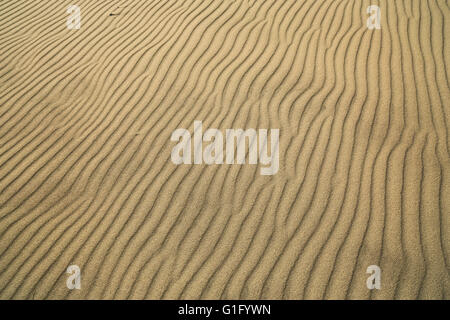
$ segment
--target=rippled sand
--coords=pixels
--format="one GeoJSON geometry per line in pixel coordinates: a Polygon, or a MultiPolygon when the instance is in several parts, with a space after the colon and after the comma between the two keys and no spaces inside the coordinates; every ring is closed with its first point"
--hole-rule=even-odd
{"type": "Polygon", "coordinates": [[[46,0],[32,1],[3,0],[0,4],[0,299],[238,299],[450,299],[450,167],[449,144],[450,100],[450,1],[443,0],[179,0],[137,1],[46,0]],[[175,165],[171,160],[171,133],[179,127],[193,131],[193,121],[202,120],[204,128],[247,128],[280,129],[280,170],[273,176],[260,175],[260,165],[175,165]],[[69,30],[66,25],[68,5],[81,7],[81,29],[69,30]],[[369,290],[366,285],[368,265],[381,267],[381,289],[369,290]],[[368,5],[381,7],[381,30],[366,28],[368,5]],[[81,268],[81,289],[69,290],[66,285],[70,264],[81,268]]]}

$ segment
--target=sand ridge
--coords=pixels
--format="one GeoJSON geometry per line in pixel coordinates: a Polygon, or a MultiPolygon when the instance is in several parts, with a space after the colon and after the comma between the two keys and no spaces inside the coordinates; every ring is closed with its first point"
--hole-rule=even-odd
{"type": "Polygon", "coordinates": [[[218,0],[8,1],[0,2],[0,299],[13,299],[450,299],[450,166],[449,145],[450,97],[450,13],[449,0],[266,0],[218,0]],[[190,127],[195,120],[201,120],[205,128],[231,129],[236,128],[280,129],[279,170],[274,176],[260,176],[261,165],[176,165],[169,159],[175,143],[169,140],[173,130],[190,127]],[[368,291],[366,268],[374,264],[382,269],[382,289],[368,291]],[[81,267],[81,290],[68,290],[66,268],[72,264],[81,267]],[[68,5],[81,7],[81,29],[69,30],[66,25],[68,5]],[[381,7],[381,29],[368,30],[366,23],[370,4],[381,7]]]}

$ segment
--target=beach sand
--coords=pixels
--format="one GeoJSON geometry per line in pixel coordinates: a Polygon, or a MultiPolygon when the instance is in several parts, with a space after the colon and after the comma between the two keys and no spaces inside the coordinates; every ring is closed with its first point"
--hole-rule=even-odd
{"type": "Polygon", "coordinates": [[[450,158],[449,154],[450,98],[450,2],[445,0],[169,0],[138,1],[42,0],[24,1],[8,0],[0,2],[0,299],[450,299],[450,158]],[[171,133],[182,127],[192,132],[194,120],[202,121],[204,129],[279,129],[279,171],[273,175],[260,175],[261,164],[173,164],[171,133]],[[372,265],[381,267],[381,289],[367,289],[367,268],[372,265]],[[81,289],[68,290],[68,266],[80,266],[81,289]],[[381,11],[380,29],[367,28],[369,5],[378,5],[381,11]],[[67,27],[69,4],[81,9],[81,25],[78,30],[67,27]]]}

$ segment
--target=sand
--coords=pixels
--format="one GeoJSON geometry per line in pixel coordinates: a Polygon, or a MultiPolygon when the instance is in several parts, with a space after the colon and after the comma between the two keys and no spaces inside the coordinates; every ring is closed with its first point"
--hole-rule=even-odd
{"type": "Polygon", "coordinates": [[[42,0],[24,1],[4,0],[0,4],[0,299],[450,299],[450,171],[449,138],[450,108],[450,2],[445,0],[169,0],[138,1],[42,0]],[[204,128],[280,129],[279,170],[275,175],[260,175],[261,164],[174,164],[170,159],[174,143],[169,139],[176,128],[191,130],[195,120],[203,122],[204,128]],[[66,269],[73,264],[81,269],[81,289],[68,290],[66,269]],[[81,7],[81,29],[67,29],[68,5],[81,7]],[[367,29],[369,5],[378,5],[381,10],[381,29],[367,29]],[[367,289],[368,266],[381,267],[381,289],[367,289]]]}

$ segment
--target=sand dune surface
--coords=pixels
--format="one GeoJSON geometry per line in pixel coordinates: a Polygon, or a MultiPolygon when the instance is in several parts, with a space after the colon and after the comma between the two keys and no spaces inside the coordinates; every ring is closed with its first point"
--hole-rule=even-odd
{"type": "Polygon", "coordinates": [[[0,299],[450,299],[450,163],[449,148],[450,96],[450,2],[446,0],[122,0],[102,1],[80,0],[0,1],[0,299]],[[227,129],[279,130],[279,169],[273,174],[261,174],[264,163],[174,163],[170,156],[176,143],[170,137],[180,127],[194,135],[194,121],[202,121],[203,132],[212,127],[225,134],[227,129]],[[378,266],[381,272],[381,288],[372,290],[367,287],[368,266],[378,266]],[[69,290],[67,267],[77,265],[81,274],[80,289],[69,290]],[[380,7],[380,28],[367,28],[370,5],[380,7]],[[73,5],[80,9],[80,27],[69,27],[73,5]]]}

